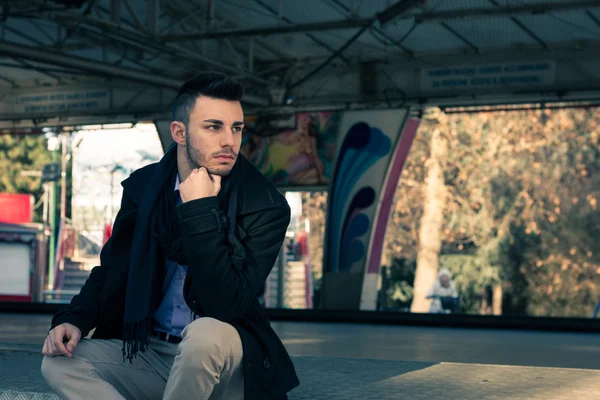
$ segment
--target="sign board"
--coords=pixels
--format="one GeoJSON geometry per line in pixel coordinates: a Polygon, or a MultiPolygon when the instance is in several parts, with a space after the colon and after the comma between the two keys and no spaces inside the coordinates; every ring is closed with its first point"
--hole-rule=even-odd
{"type": "MultiPolygon", "coordinates": [[[[24,224],[32,222],[33,214],[33,196],[29,194],[18,194],[0,193],[0,224],[4,223],[9,224],[24,224]]],[[[1,255],[0,257],[0,264],[5,262],[1,255]]]]}
{"type": "Polygon", "coordinates": [[[55,182],[59,180],[61,176],[61,167],[60,163],[48,163],[43,166],[42,175],[42,183],[51,182],[55,182]]]}
{"type": "Polygon", "coordinates": [[[110,94],[108,90],[104,89],[93,89],[89,90],[85,90],[58,92],[21,94],[15,97],[13,112],[31,114],[53,112],[78,111],[85,111],[101,109],[108,109],[110,104],[110,94]]]}
{"type": "Polygon", "coordinates": [[[541,87],[554,85],[556,80],[556,62],[526,62],[524,63],[505,63],[433,68],[421,69],[420,84],[422,92],[459,91],[478,91],[494,89],[541,87]]]}

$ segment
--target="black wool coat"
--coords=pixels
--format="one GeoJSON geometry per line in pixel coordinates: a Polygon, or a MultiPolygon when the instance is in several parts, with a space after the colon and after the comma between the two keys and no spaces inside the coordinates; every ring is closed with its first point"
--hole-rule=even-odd
{"type": "MultiPolygon", "coordinates": [[[[221,210],[216,197],[200,199],[178,205],[178,214],[189,262],[184,288],[184,296],[187,304],[196,315],[211,317],[233,325],[240,334],[244,352],[245,400],[285,399],[288,392],[299,384],[293,364],[281,341],[271,327],[267,316],[257,300],[257,295],[273,267],[283,242],[290,219],[290,209],[285,199],[270,182],[240,154],[235,182],[238,187],[238,204],[235,221],[226,219],[227,210],[221,210]],[[224,224],[235,223],[235,235],[246,251],[243,262],[235,261],[224,224]]],[[[112,236],[101,251],[100,266],[95,267],[80,292],[65,309],[53,317],[52,328],[62,323],[69,323],[80,328],[83,337],[96,327],[92,338],[105,339],[122,339],[125,300],[130,256],[138,208],[146,185],[153,184],[152,178],[157,164],[152,164],[136,171],[122,183],[124,190],[121,207],[114,224],[112,236]]]]}

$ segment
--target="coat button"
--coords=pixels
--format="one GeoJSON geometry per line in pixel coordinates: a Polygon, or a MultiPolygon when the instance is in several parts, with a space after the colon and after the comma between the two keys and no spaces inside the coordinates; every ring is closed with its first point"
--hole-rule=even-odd
{"type": "Polygon", "coordinates": [[[269,370],[270,366],[270,360],[267,358],[266,358],[263,363],[263,366],[265,370],[269,370]]]}

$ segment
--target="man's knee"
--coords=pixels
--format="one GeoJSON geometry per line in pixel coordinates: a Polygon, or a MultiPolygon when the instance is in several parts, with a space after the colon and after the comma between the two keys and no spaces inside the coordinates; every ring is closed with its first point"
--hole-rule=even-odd
{"type": "Polygon", "coordinates": [[[65,365],[61,359],[66,357],[58,356],[54,357],[44,356],[41,366],[41,373],[44,378],[51,387],[55,387],[65,380],[66,371],[65,370],[65,365]]]}
{"type": "Polygon", "coordinates": [[[225,358],[233,356],[242,357],[241,340],[237,331],[232,325],[223,322],[216,319],[204,317],[197,320],[192,323],[185,328],[182,335],[183,339],[179,346],[180,353],[184,362],[202,363],[208,358],[214,361],[218,361],[222,362],[225,358]]]}

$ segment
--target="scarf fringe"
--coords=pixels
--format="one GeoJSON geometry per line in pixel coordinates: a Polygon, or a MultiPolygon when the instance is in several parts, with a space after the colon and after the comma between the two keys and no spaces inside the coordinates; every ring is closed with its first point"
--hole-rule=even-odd
{"type": "Polygon", "coordinates": [[[127,358],[132,365],[133,358],[137,357],[139,351],[144,352],[149,344],[152,333],[153,316],[149,316],[143,320],[132,323],[126,323],[123,330],[123,346],[122,350],[124,363],[127,358]]]}

